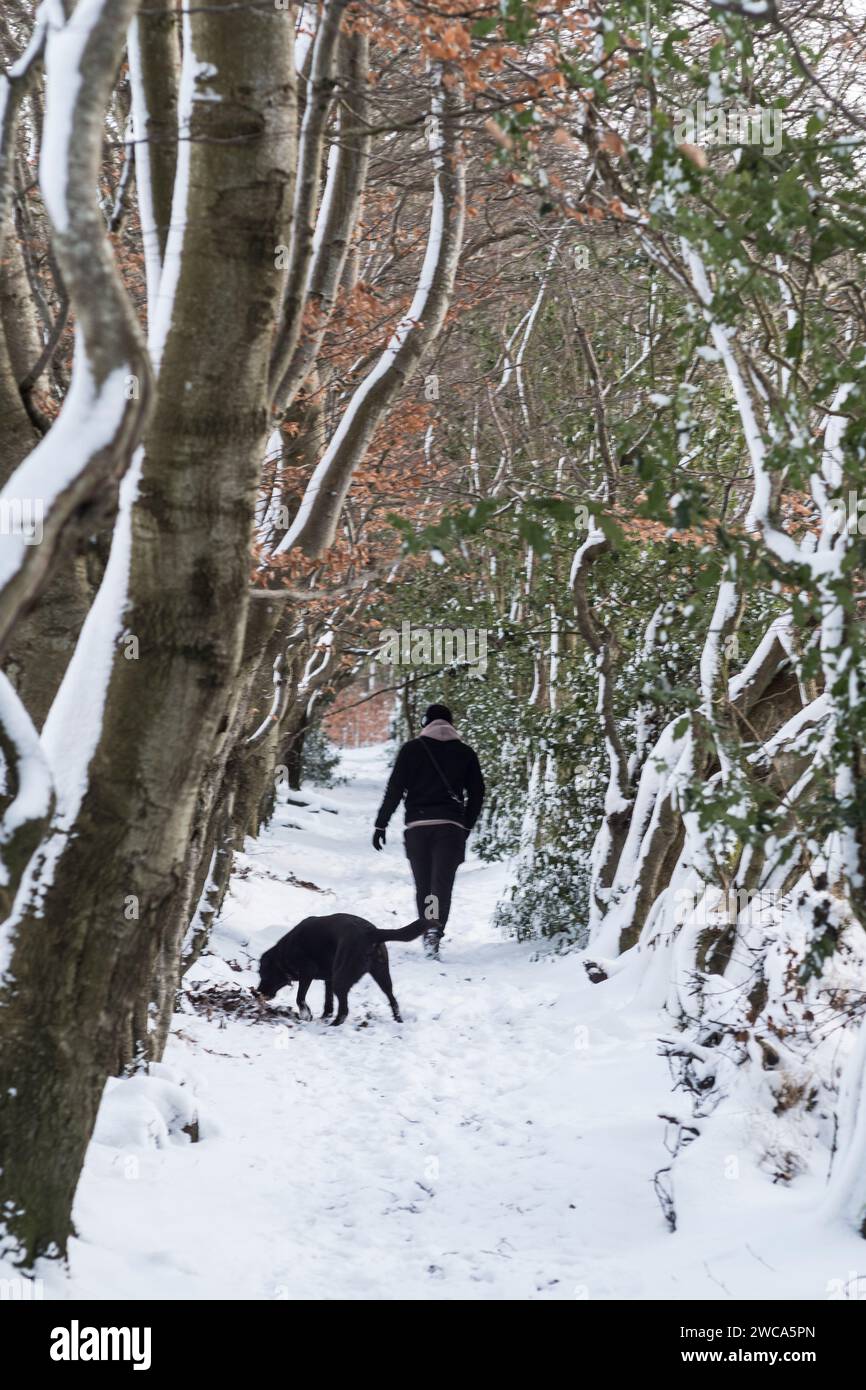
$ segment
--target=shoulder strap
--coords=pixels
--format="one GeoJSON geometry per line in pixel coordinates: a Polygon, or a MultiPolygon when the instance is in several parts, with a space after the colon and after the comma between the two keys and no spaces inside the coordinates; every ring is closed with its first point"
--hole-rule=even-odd
{"type": "Polygon", "coordinates": [[[424,748],[439,777],[446,789],[450,798],[462,807],[464,806],[464,801],[462,796],[457,796],[444,774],[440,766],[434,756],[429,746],[429,741],[420,735],[417,740],[424,748]]]}

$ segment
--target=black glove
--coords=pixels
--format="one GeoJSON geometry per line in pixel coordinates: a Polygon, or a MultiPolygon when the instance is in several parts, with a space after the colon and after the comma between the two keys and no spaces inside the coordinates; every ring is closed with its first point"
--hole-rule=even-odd
{"type": "Polygon", "coordinates": [[[375,850],[379,851],[386,845],[386,830],[377,827],[374,831],[372,843],[375,850]]]}

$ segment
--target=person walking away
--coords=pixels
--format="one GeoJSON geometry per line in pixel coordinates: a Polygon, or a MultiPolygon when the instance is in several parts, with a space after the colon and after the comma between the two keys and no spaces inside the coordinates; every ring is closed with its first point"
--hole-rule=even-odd
{"type": "Polygon", "coordinates": [[[405,799],[405,825],[404,842],[415,884],[418,916],[431,922],[423,938],[427,955],[435,958],[449,916],[453,887],[458,867],[464,861],[466,841],[480,814],[485,788],[479,760],[473,749],[463,742],[455,728],[450,710],[443,704],[431,704],[425,712],[420,736],[401,745],[376,820],[372,844],[378,852],[385,846],[387,825],[401,800],[405,799]]]}

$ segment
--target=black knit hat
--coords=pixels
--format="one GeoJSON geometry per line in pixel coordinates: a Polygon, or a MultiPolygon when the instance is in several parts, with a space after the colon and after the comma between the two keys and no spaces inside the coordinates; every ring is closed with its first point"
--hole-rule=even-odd
{"type": "Polygon", "coordinates": [[[435,720],[444,720],[450,724],[453,723],[451,711],[444,705],[434,703],[427,707],[422,720],[422,727],[427,725],[435,720]]]}

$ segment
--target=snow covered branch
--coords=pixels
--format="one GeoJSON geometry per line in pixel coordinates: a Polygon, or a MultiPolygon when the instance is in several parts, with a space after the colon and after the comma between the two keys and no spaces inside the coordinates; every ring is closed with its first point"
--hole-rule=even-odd
{"type": "Polygon", "coordinates": [[[14,184],[15,151],[21,104],[42,60],[47,36],[48,19],[51,8],[49,0],[44,0],[37,12],[32,34],[24,52],[0,79],[0,256],[2,256],[4,240],[10,221],[14,184]]]}
{"type": "MultiPolygon", "coordinates": [[[[306,85],[306,104],[298,141],[298,153],[288,268],[280,325],[274,345],[270,375],[272,395],[284,395],[282,386],[300,338],[311,264],[315,247],[319,188],[327,122],[333,102],[341,22],[348,0],[324,0],[313,45],[310,75],[306,85]]],[[[334,187],[330,179],[326,187],[326,199],[334,187]]]]}
{"type": "Polygon", "coordinates": [[[49,576],[62,535],[77,511],[126,467],[142,432],[151,396],[150,369],[136,318],[119,277],[96,198],[103,138],[103,120],[123,48],[123,36],[138,0],[81,0],[66,24],[51,23],[45,45],[46,96],[40,183],[53,231],[53,247],[77,317],[76,348],[71,386],[56,424],[9,480],[0,495],[0,507],[10,520],[0,556],[0,651],[5,647],[18,616],[31,604],[49,576]]]}
{"type": "MultiPolygon", "coordinates": [[[[338,131],[329,153],[327,175],[310,251],[304,307],[315,316],[310,326],[300,326],[293,349],[281,381],[274,381],[276,403],[280,412],[289,409],[316,362],[343,278],[352,239],[359,217],[369,160],[370,136],[364,129],[367,119],[368,38],[363,32],[340,36],[340,79],[347,89],[341,96],[338,131]]],[[[287,335],[279,359],[285,360],[292,334],[287,335]]],[[[275,359],[276,372],[281,364],[275,359]]]]}
{"type": "Polygon", "coordinates": [[[289,689],[286,677],[286,662],[284,653],[280,653],[273,664],[273,699],[269,711],[259,726],[246,740],[247,747],[254,747],[263,741],[279,724],[287,707],[289,695],[289,689]]]}
{"type": "Polygon", "coordinates": [[[177,158],[177,120],[180,72],[179,18],[174,0],[148,0],[145,13],[137,14],[129,28],[128,47],[136,185],[150,310],[154,311],[169,232],[177,158]]]}
{"type": "Polygon", "coordinates": [[[351,397],[338,426],[305,491],[301,506],[276,553],[285,553],[296,546],[309,556],[319,555],[334,537],[355,468],[363,457],[373,433],[403,384],[411,377],[438,334],[450,304],[462,245],[465,209],[465,168],[455,110],[455,94],[446,92],[438,72],[435,87],[428,141],[434,164],[434,187],[427,246],[414,298],[379,359],[351,397]]]}
{"type": "MultiPolygon", "coordinates": [[[[53,783],[48,763],[37,732],[26,710],[5,674],[0,673],[0,752],[3,762],[5,808],[0,825],[0,919],[7,917],[24,870],[48,823],[54,806],[53,783]]],[[[0,976],[6,964],[0,949],[0,976]]]]}

